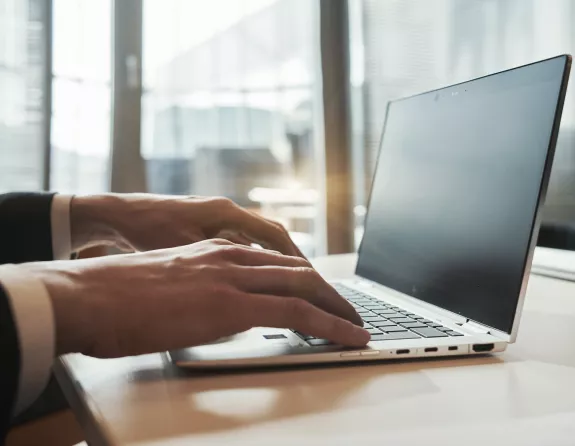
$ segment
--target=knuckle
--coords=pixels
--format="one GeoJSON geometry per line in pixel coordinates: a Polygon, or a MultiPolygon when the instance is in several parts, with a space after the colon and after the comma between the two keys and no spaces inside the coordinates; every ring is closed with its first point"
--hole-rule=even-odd
{"type": "Polygon", "coordinates": [[[219,197],[214,197],[212,201],[215,206],[219,208],[228,209],[234,207],[235,207],[235,203],[230,199],[226,197],[221,196],[219,197]]]}
{"type": "Polygon", "coordinates": [[[165,264],[168,274],[178,274],[188,265],[189,261],[186,256],[184,256],[182,252],[178,251],[168,258],[165,264]]]}
{"type": "Polygon", "coordinates": [[[214,264],[210,263],[206,264],[198,265],[197,269],[198,273],[204,278],[209,277],[215,277],[220,276],[221,272],[221,268],[214,264]]]}
{"type": "Polygon", "coordinates": [[[296,257],[294,256],[293,258],[295,263],[298,264],[299,267],[307,269],[313,269],[313,267],[310,262],[306,259],[301,257],[296,257]]]}
{"type": "Polygon", "coordinates": [[[278,222],[276,222],[276,226],[284,235],[289,237],[289,233],[287,229],[282,223],[278,222]]]}
{"type": "Polygon", "coordinates": [[[311,280],[315,281],[321,279],[321,277],[317,271],[310,265],[311,266],[302,266],[297,268],[297,270],[302,277],[305,277],[306,280],[311,280]]]}
{"type": "Polygon", "coordinates": [[[265,221],[275,229],[280,232],[284,234],[288,234],[288,232],[284,225],[280,222],[276,220],[268,218],[264,218],[265,221]]]}
{"type": "Polygon", "coordinates": [[[233,261],[238,259],[244,256],[246,252],[245,248],[239,245],[228,242],[228,244],[219,248],[219,252],[222,258],[233,261]]]}
{"type": "MultiPolygon", "coordinates": [[[[221,238],[210,239],[210,243],[212,243],[219,246],[228,246],[234,244],[227,239],[221,238]]],[[[223,248],[218,248],[221,249],[223,248]]]]}

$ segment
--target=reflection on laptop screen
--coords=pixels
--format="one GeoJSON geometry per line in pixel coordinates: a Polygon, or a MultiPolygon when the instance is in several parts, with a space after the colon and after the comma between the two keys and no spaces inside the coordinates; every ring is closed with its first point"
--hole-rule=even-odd
{"type": "Polygon", "coordinates": [[[566,61],[566,56],[549,60],[391,103],[388,112],[357,269],[358,275],[508,333],[512,327],[534,223],[566,61]]]}

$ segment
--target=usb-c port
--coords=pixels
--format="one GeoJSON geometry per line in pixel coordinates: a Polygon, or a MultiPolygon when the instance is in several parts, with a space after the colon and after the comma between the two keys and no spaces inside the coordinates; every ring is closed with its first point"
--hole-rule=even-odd
{"type": "Polygon", "coordinates": [[[436,347],[428,347],[430,348],[425,348],[424,352],[437,352],[438,350],[438,348],[436,347]]]}
{"type": "Polygon", "coordinates": [[[409,354],[410,352],[410,350],[408,349],[399,349],[401,350],[397,350],[396,352],[398,355],[403,354],[409,354]]]}
{"type": "Polygon", "coordinates": [[[458,347],[456,346],[449,346],[448,349],[450,351],[457,351],[458,349],[458,347]]]}

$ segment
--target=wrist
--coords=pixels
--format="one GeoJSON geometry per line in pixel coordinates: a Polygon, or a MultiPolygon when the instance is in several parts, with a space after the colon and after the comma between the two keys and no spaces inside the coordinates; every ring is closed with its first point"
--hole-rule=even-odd
{"type": "Polygon", "coordinates": [[[81,276],[75,268],[71,267],[71,262],[80,263],[79,261],[58,261],[54,262],[42,262],[23,264],[17,267],[25,269],[26,273],[43,283],[48,293],[50,300],[54,317],[56,344],[56,355],[79,352],[84,353],[89,351],[93,341],[92,328],[93,312],[86,308],[87,298],[90,291],[82,281],[81,276]]]}
{"type": "Polygon", "coordinates": [[[118,224],[114,221],[118,218],[117,203],[120,199],[117,195],[111,194],[103,194],[105,195],[76,196],[71,200],[70,218],[71,238],[72,250],[76,251],[96,245],[115,245],[120,239],[118,228],[118,224]]]}

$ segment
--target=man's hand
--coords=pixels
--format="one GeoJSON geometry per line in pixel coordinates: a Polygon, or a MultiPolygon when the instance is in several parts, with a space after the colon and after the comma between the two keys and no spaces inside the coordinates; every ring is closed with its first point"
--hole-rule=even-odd
{"type": "Polygon", "coordinates": [[[369,340],[369,333],[360,327],[362,321],[351,305],[320,277],[304,258],[234,244],[225,240],[215,239],[186,246],[140,253],[81,260],[24,264],[20,266],[44,282],[52,299],[55,316],[58,354],[77,352],[99,357],[114,357],[155,352],[203,344],[256,327],[291,328],[347,346],[364,346],[369,340]]]}
{"type": "Polygon", "coordinates": [[[241,244],[248,245],[256,243],[268,249],[278,251],[286,255],[304,257],[281,224],[271,221],[238,206],[228,199],[217,197],[183,197],[142,194],[109,194],[103,195],[74,197],[71,206],[72,249],[76,250],[96,244],[104,244],[115,245],[126,250],[144,251],[186,245],[207,239],[222,238],[241,244]]]}

